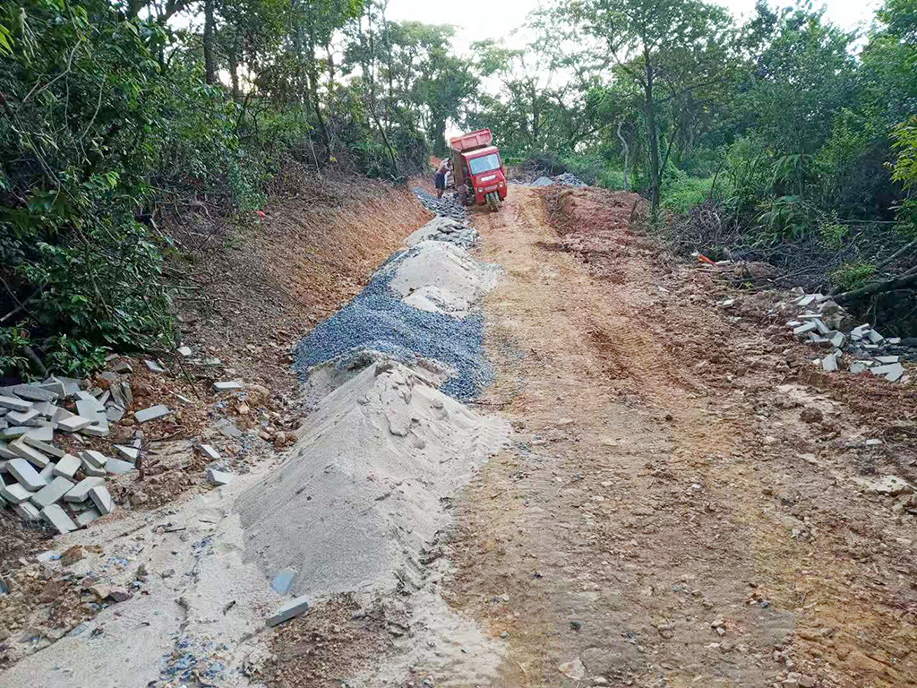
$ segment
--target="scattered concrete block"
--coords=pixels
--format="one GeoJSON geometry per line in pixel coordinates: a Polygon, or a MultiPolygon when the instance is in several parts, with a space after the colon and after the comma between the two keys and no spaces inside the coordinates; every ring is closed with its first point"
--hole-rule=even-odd
{"type": "Polygon", "coordinates": [[[897,363],[901,360],[899,356],[877,356],[875,360],[882,364],[890,364],[897,363]]]}
{"type": "Polygon", "coordinates": [[[55,477],[53,471],[55,464],[49,462],[39,473],[40,477],[47,482],[50,482],[55,477]]]}
{"type": "Polygon", "coordinates": [[[14,440],[19,438],[26,434],[29,430],[29,428],[24,426],[11,426],[13,427],[8,427],[0,431],[0,439],[5,440],[14,440]]]}
{"type": "Polygon", "coordinates": [[[221,457],[220,453],[213,447],[208,444],[200,444],[199,447],[202,453],[212,460],[219,460],[221,457]]]}
{"type": "Polygon", "coordinates": [[[107,489],[104,486],[101,485],[90,488],[89,492],[89,496],[95,506],[102,515],[110,514],[114,508],[113,501],[107,489]]]}
{"type": "Polygon", "coordinates": [[[192,355],[192,351],[190,347],[186,346],[183,346],[177,349],[178,353],[182,355],[184,357],[189,357],[192,355]]]}
{"type": "Polygon", "coordinates": [[[106,420],[103,424],[95,423],[79,430],[80,434],[92,437],[106,437],[109,433],[109,426],[106,420]]]}
{"type": "Polygon", "coordinates": [[[60,506],[53,504],[43,508],[41,511],[41,518],[58,530],[59,534],[65,534],[77,529],[77,526],[60,506]]]}
{"type": "Polygon", "coordinates": [[[63,383],[66,392],[66,396],[75,396],[81,389],[81,382],[79,379],[61,376],[57,376],[54,378],[49,378],[58,380],[62,385],[63,383]]]}
{"type": "Polygon", "coordinates": [[[242,432],[229,420],[224,418],[219,420],[215,425],[216,428],[220,433],[229,438],[238,438],[242,436],[242,432]]]}
{"type": "Polygon", "coordinates": [[[89,477],[105,477],[107,474],[104,468],[99,468],[94,466],[83,460],[83,467],[82,469],[84,474],[89,477]]]}
{"type": "Polygon", "coordinates": [[[839,332],[833,332],[830,337],[830,341],[832,345],[837,348],[842,348],[846,342],[846,337],[843,333],[839,332]]]}
{"type": "Polygon", "coordinates": [[[23,520],[30,521],[38,521],[41,517],[40,511],[33,505],[29,502],[22,502],[15,505],[14,509],[20,516],[23,520]]]}
{"type": "Polygon", "coordinates": [[[102,395],[98,397],[98,401],[101,405],[105,406],[109,400],[111,396],[110,390],[105,390],[102,395]]]}
{"type": "Polygon", "coordinates": [[[61,458],[65,456],[65,452],[46,442],[34,438],[27,433],[19,441],[24,443],[37,450],[56,458],[61,458]]]}
{"type": "Polygon", "coordinates": [[[37,468],[42,469],[50,463],[50,459],[35,448],[27,445],[21,440],[17,440],[9,445],[10,450],[14,452],[19,457],[25,459],[37,468]]]}
{"type": "Polygon", "coordinates": [[[877,366],[870,369],[873,374],[883,376],[890,381],[894,382],[901,378],[904,374],[904,367],[899,363],[893,363],[895,364],[877,366]]]}
{"type": "Polygon", "coordinates": [[[889,345],[897,345],[901,344],[901,338],[899,337],[893,337],[891,338],[887,338],[886,341],[889,345]]]}
{"type": "Polygon", "coordinates": [[[132,387],[128,381],[122,381],[121,386],[121,392],[126,403],[125,408],[128,408],[133,405],[134,401],[132,393],[132,387]]]}
{"type": "Polygon", "coordinates": [[[806,295],[797,300],[796,305],[801,306],[807,306],[811,304],[817,300],[818,295],[813,294],[811,295],[806,295]]]}
{"type": "Polygon", "coordinates": [[[850,332],[850,337],[855,340],[861,340],[865,338],[868,331],[871,329],[869,324],[864,324],[853,328],[850,332]]]}
{"type": "Polygon", "coordinates": [[[281,595],[285,595],[289,590],[297,574],[296,569],[290,568],[285,568],[277,573],[271,584],[271,588],[281,595]]]}
{"type": "Polygon", "coordinates": [[[109,422],[116,423],[121,421],[125,414],[125,409],[116,404],[109,404],[106,408],[106,418],[109,422]]]}
{"type": "Polygon", "coordinates": [[[172,412],[167,406],[159,404],[136,412],[134,415],[137,422],[142,423],[157,419],[170,414],[172,412]]]}
{"type": "Polygon", "coordinates": [[[84,450],[80,456],[84,461],[97,468],[104,468],[104,467],[108,459],[109,458],[99,452],[94,450],[84,450]]]}
{"type": "Polygon", "coordinates": [[[64,432],[73,433],[81,430],[91,425],[92,421],[93,420],[79,416],[72,416],[56,422],[57,424],[57,428],[64,432]]]}
{"type": "Polygon", "coordinates": [[[272,627],[291,619],[307,611],[310,607],[309,602],[306,596],[301,596],[290,601],[280,607],[270,616],[266,620],[266,625],[272,627]]]}
{"type": "Polygon", "coordinates": [[[6,419],[10,424],[24,426],[30,425],[32,421],[39,418],[41,414],[33,407],[25,411],[11,411],[7,414],[6,419]]]}
{"type": "Polygon", "coordinates": [[[26,433],[23,436],[23,440],[32,439],[46,443],[52,441],[54,437],[54,430],[51,424],[44,424],[39,427],[28,429],[26,433]]]}
{"type": "Polygon", "coordinates": [[[76,404],[78,415],[88,418],[94,421],[98,420],[98,416],[104,416],[105,409],[103,404],[98,400],[93,397],[89,397],[91,398],[78,400],[76,404]]]}
{"type": "Polygon", "coordinates": [[[105,469],[106,473],[114,474],[125,473],[135,470],[134,464],[123,460],[112,458],[108,458],[105,464],[105,469]]]}
{"type": "Polygon", "coordinates": [[[128,360],[122,358],[114,364],[110,366],[110,370],[115,373],[122,374],[133,374],[133,369],[128,360]]]}
{"type": "Polygon", "coordinates": [[[81,465],[80,459],[75,456],[66,453],[57,463],[54,467],[53,472],[54,475],[64,477],[69,479],[73,477],[81,465]]]}
{"type": "Polygon", "coordinates": [[[78,400],[94,400],[95,398],[91,391],[80,390],[75,395],[78,400]]]}
{"type": "Polygon", "coordinates": [[[70,490],[74,487],[74,483],[63,477],[55,477],[50,483],[36,493],[31,496],[31,502],[41,510],[55,503],[59,500],[70,490]]]}
{"type": "Polygon", "coordinates": [[[4,441],[0,440],[0,459],[6,460],[16,458],[20,458],[10,450],[8,444],[4,441]]]}
{"type": "Polygon", "coordinates": [[[41,417],[50,421],[53,417],[58,408],[56,405],[51,402],[36,402],[33,407],[41,417]]]}
{"type": "Polygon", "coordinates": [[[43,480],[28,461],[22,458],[10,459],[7,464],[9,471],[21,485],[31,492],[36,492],[44,487],[48,482],[43,480]]]}
{"type": "Polygon", "coordinates": [[[35,385],[39,388],[56,394],[58,398],[61,398],[67,396],[67,392],[63,382],[56,378],[52,377],[39,385],[35,385]]]}
{"type": "Polygon", "coordinates": [[[832,352],[824,357],[822,360],[822,368],[827,371],[832,372],[837,370],[837,359],[836,354],[832,352]]]}
{"type": "Polygon", "coordinates": [[[53,401],[60,397],[56,392],[45,389],[39,385],[24,384],[13,387],[13,393],[18,397],[31,401],[53,401]]]}
{"type": "Polygon", "coordinates": [[[801,335],[813,331],[817,330],[817,326],[814,322],[810,321],[792,329],[795,335],[801,335]]]}
{"type": "Polygon", "coordinates": [[[883,440],[876,438],[871,438],[865,440],[865,446],[869,447],[870,446],[880,446],[884,444],[883,440]]]}
{"type": "Polygon", "coordinates": [[[27,411],[33,407],[32,402],[21,399],[17,397],[7,396],[0,396],[0,407],[6,408],[11,411],[17,411],[22,412],[27,411]]]}
{"type": "Polygon", "coordinates": [[[240,380],[234,380],[230,381],[220,381],[214,383],[214,389],[216,392],[220,392],[240,390],[244,388],[244,383],[240,380]]]}
{"type": "Polygon", "coordinates": [[[63,497],[64,501],[72,503],[82,502],[89,499],[89,493],[92,488],[104,485],[104,479],[100,477],[87,477],[79,482],[69,491],[63,497]]]}
{"type": "Polygon", "coordinates": [[[14,483],[0,488],[0,495],[8,502],[12,504],[17,504],[29,500],[32,493],[27,490],[20,483],[14,483]]]}
{"type": "Polygon", "coordinates": [[[176,398],[181,402],[186,405],[192,405],[194,402],[190,399],[180,394],[175,394],[176,398]]]}
{"type": "Polygon", "coordinates": [[[121,456],[124,460],[132,463],[136,462],[140,455],[140,450],[134,447],[122,445],[113,445],[113,448],[117,454],[121,456]]]}
{"type": "Polygon", "coordinates": [[[144,360],[145,365],[151,372],[160,373],[167,373],[167,370],[161,366],[158,362],[149,360],[144,360]]]}
{"type": "Polygon", "coordinates": [[[208,479],[213,486],[223,486],[229,484],[234,479],[234,475],[230,473],[213,469],[208,469],[207,473],[208,479]]]}
{"type": "Polygon", "coordinates": [[[78,527],[83,528],[87,526],[92,522],[101,517],[101,514],[95,507],[87,509],[78,514],[74,519],[74,521],[78,527]]]}
{"type": "Polygon", "coordinates": [[[884,337],[876,331],[871,329],[866,332],[866,338],[874,344],[880,344],[884,339],[884,337]]]}
{"type": "Polygon", "coordinates": [[[832,331],[820,318],[816,318],[810,321],[814,322],[819,333],[823,336],[830,334],[832,331]]]}

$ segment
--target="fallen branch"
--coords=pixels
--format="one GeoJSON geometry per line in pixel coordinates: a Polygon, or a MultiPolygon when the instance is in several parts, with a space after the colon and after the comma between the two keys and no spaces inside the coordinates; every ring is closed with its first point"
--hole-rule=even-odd
{"type": "Polygon", "coordinates": [[[835,295],[834,300],[838,302],[845,302],[868,296],[895,290],[917,283],[917,272],[909,271],[910,274],[906,274],[887,281],[875,283],[869,286],[835,295]]]}

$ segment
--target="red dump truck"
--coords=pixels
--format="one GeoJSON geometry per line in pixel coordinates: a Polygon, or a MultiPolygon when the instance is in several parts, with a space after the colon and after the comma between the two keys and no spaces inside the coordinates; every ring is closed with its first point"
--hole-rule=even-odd
{"type": "Polygon", "coordinates": [[[501,158],[498,148],[492,145],[493,135],[488,128],[449,139],[452,156],[454,185],[461,203],[468,205],[475,203],[480,205],[487,204],[492,211],[499,210],[501,202],[507,195],[507,186],[501,158]]]}

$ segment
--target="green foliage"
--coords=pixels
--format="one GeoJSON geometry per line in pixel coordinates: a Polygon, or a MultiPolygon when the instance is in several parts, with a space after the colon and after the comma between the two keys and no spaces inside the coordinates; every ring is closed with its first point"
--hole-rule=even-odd
{"type": "Polygon", "coordinates": [[[683,213],[705,201],[710,196],[714,179],[713,176],[703,178],[691,176],[678,170],[676,173],[669,175],[662,191],[662,199],[661,206],[667,210],[674,212],[683,213]]]}
{"type": "Polygon", "coordinates": [[[902,184],[907,194],[899,207],[899,217],[906,225],[910,233],[917,233],[917,177],[917,117],[913,117],[897,127],[893,133],[895,149],[898,155],[893,174],[894,179],[902,184]]]}
{"type": "Polygon", "coordinates": [[[849,234],[850,230],[849,226],[835,222],[828,221],[820,225],[819,232],[822,243],[829,248],[835,250],[841,250],[845,239],[849,234]]]}
{"type": "Polygon", "coordinates": [[[831,274],[831,282],[841,291],[847,291],[856,289],[867,285],[876,273],[876,266],[872,264],[857,262],[846,264],[836,271],[831,274]]]}

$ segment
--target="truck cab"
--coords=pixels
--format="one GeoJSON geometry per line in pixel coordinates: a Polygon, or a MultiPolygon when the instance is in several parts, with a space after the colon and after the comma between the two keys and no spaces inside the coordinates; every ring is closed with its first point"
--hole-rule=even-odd
{"type": "Polygon", "coordinates": [[[486,204],[494,211],[498,210],[502,201],[507,197],[506,179],[499,150],[492,143],[492,133],[487,129],[473,132],[450,140],[453,158],[454,183],[460,199],[467,204],[474,203],[480,205],[486,204]]]}

